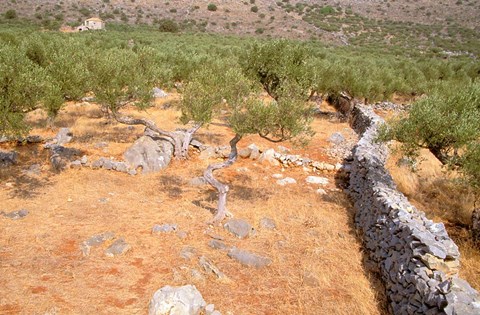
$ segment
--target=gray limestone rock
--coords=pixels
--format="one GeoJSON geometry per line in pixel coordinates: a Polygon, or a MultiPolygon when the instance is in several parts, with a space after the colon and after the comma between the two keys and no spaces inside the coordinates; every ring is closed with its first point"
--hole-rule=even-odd
{"type": "Polygon", "coordinates": [[[248,148],[243,148],[239,150],[238,151],[238,156],[242,158],[249,158],[252,151],[251,149],[247,147],[248,148]]]}
{"type": "Polygon", "coordinates": [[[189,185],[194,186],[202,186],[208,184],[204,177],[202,176],[198,177],[196,177],[192,179],[189,181],[189,185]]]}
{"type": "Polygon", "coordinates": [[[309,176],[306,178],[306,182],[308,183],[322,185],[327,185],[329,182],[328,178],[316,176],[309,176]]]}
{"type": "Polygon", "coordinates": [[[228,277],[222,272],[219,269],[210,259],[202,255],[199,259],[199,264],[207,274],[213,273],[217,278],[222,279],[228,279],[228,277]]]}
{"type": "Polygon", "coordinates": [[[105,251],[105,255],[109,257],[112,257],[122,255],[129,251],[131,247],[128,243],[125,242],[124,238],[119,238],[108,247],[105,251]]]}
{"type": "Polygon", "coordinates": [[[345,141],[345,137],[339,132],[336,132],[332,134],[328,140],[330,142],[334,144],[339,144],[345,141]]]}
{"type": "Polygon", "coordinates": [[[202,310],[204,309],[207,304],[200,293],[194,285],[187,285],[180,287],[176,287],[166,286],[155,292],[149,304],[149,315],[199,315],[202,310]]]}
{"type": "Polygon", "coordinates": [[[136,169],[141,166],[143,173],[157,172],[166,167],[170,163],[173,153],[173,145],[166,140],[154,140],[148,136],[142,136],[125,152],[124,157],[126,162],[131,169],[136,169]]]}
{"type": "Polygon", "coordinates": [[[152,234],[163,233],[167,233],[175,231],[178,229],[178,225],[176,224],[165,224],[159,225],[157,224],[153,226],[152,230],[152,234]]]}
{"type": "Polygon", "coordinates": [[[73,137],[73,133],[71,132],[69,128],[60,128],[59,131],[55,137],[56,144],[61,146],[71,141],[73,137]]]}
{"type": "Polygon", "coordinates": [[[249,150],[250,148],[250,153],[249,158],[253,160],[258,160],[260,156],[260,151],[258,147],[254,144],[250,144],[248,147],[249,150]]]}
{"type": "Polygon", "coordinates": [[[184,259],[189,260],[193,258],[197,253],[197,252],[196,248],[189,246],[184,246],[180,252],[180,257],[182,257],[184,259]]]}
{"type": "Polygon", "coordinates": [[[17,152],[13,151],[5,152],[7,151],[0,151],[0,167],[6,167],[15,164],[17,160],[18,154],[17,152]]]}
{"type": "Polygon", "coordinates": [[[168,94],[161,89],[157,87],[154,87],[152,91],[152,94],[154,98],[164,98],[168,96],[168,94]]]}
{"type": "Polygon", "coordinates": [[[254,231],[253,227],[247,222],[245,220],[241,219],[230,219],[224,224],[224,228],[231,233],[237,237],[241,239],[245,238],[251,235],[254,231]]]}
{"type": "Polygon", "coordinates": [[[267,217],[260,219],[260,227],[266,229],[272,229],[270,230],[276,229],[276,224],[274,220],[270,218],[265,218],[267,217]]]}
{"type": "Polygon", "coordinates": [[[225,243],[219,240],[213,239],[208,242],[208,245],[212,248],[222,250],[228,250],[229,248],[225,243]]]}
{"type": "Polygon", "coordinates": [[[285,186],[289,184],[295,184],[297,183],[295,179],[288,177],[285,178],[277,180],[277,182],[276,183],[281,186],[285,186]]]}
{"type": "Polygon", "coordinates": [[[21,210],[9,212],[10,213],[0,212],[0,214],[1,214],[5,217],[14,220],[21,219],[25,217],[29,214],[29,211],[25,209],[21,209],[21,210]]]}
{"type": "Polygon", "coordinates": [[[112,232],[108,231],[91,237],[87,240],[82,243],[81,248],[82,254],[87,257],[90,253],[90,251],[91,247],[98,246],[104,243],[105,241],[113,239],[116,235],[112,232]]]}
{"type": "Polygon", "coordinates": [[[243,250],[238,249],[236,248],[232,248],[228,253],[227,255],[231,258],[241,263],[242,265],[249,266],[257,268],[261,268],[270,265],[272,262],[270,258],[262,256],[243,250]]]}

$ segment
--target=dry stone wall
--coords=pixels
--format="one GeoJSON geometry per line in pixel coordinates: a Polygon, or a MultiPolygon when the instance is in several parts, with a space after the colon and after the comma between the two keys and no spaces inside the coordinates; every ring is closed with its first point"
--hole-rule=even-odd
{"type": "Polygon", "coordinates": [[[467,315],[480,314],[480,301],[478,293],[465,281],[458,277],[459,259],[460,254],[457,247],[448,235],[443,223],[434,223],[426,218],[424,214],[411,205],[405,196],[397,190],[392,178],[385,167],[388,151],[386,145],[374,142],[379,128],[383,120],[368,107],[356,104],[351,113],[351,125],[361,137],[353,152],[349,189],[356,208],[355,224],[363,235],[363,241],[371,263],[376,268],[385,284],[390,307],[393,314],[458,314],[467,315]]]}

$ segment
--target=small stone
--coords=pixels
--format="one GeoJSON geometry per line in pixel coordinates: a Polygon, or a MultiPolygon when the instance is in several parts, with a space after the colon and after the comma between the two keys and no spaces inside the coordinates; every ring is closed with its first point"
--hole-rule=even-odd
{"type": "Polygon", "coordinates": [[[63,145],[71,141],[73,137],[73,133],[71,132],[69,128],[60,128],[55,138],[57,146],[58,145],[63,145]]]}
{"type": "Polygon", "coordinates": [[[94,246],[97,246],[104,243],[105,241],[113,239],[116,235],[112,232],[104,232],[104,233],[92,236],[87,240],[82,243],[81,248],[82,254],[87,257],[90,253],[90,248],[94,246]]]}
{"type": "Polygon", "coordinates": [[[282,179],[284,177],[283,174],[275,173],[277,174],[273,174],[272,177],[272,178],[277,179],[282,179]]]}
{"type": "Polygon", "coordinates": [[[172,232],[178,229],[178,225],[176,224],[165,224],[159,225],[157,224],[153,226],[152,230],[152,234],[163,233],[167,233],[172,232]]]}
{"type": "Polygon", "coordinates": [[[68,202],[72,202],[74,200],[72,198],[68,198],[67,201],[68,202]]]}
{"type": "Polygon", "coordinates": [[[198,315],[207,304],[200,293],[194,285],[186,285],[181,287],[176,287],[166,286],[155,292],[149,304],[149,315],[172,315],[176,314],[180,315],[198,315]]]}
{"type": "Polygon", "coordinates": [[[273,219],[267,218],[265,217],[260,220],[260,226],[261,228],[270,229],[276,229],[276,224],[274,220],[273,219]]]}
{"type": "Polygon", "coordinates": [[[80,160],[76,160],[70,163],[70,168],[75,169],[80,169],[82,166],[82,164],[80,160]]]}
{"type": "Polygon", "coordinates": [[[208,147],[200,153],[199,158],[199,159],[204,160],[206,160],[216,156],[216,151],[214,147],[208,147]]]}
{"type": "Polygon", "coordinates": [[[329,182],[328,178],[316,176],[309,176],[306,178],[306,182],[308,183],[322,185],[327,185],[329,182]]]}
{"type": "Polygon", "coordinates": [[[288,184],[296,184],[296,180],[292,178],[288,177],[285,177],[287,178],[277,180],[277,182],[276,183],[281,186],[284,186],[288,184]]]}
{"type": "Polygon", "coordinates": [[[204,177],[202,176],[198,177],[196,177],[192,179],[189,181],[189,185],[194,186],[202,186],[208,184],[204,177]]]}
{"type": "Polygon", "coordinates": [[[238,261],[239,262],[243,265],[247,266],[251,266],[257,268],[261,268],[269,265],[272,263],[271,259],[246,251],[235,248],[232,248],[227,255],[231,258],[238,261]]]}
{"type": "Polygon", "coordinates": [[[276,160],[275,155],[275,151],[272,149],[268,149],[260,155],[259,159],[258,159],[260,163],[267,163],[275,166],[280,164],[278,160],[276,160]]]}
{"type": "Polygon", "coordinates": [[[103,197],[98,200],[100,203],[108,203],[109,199],[107,198],[103,197]]]}
{"type": "Polygon", "coordinates": [[[84,165],[88,163],[88,157],[85,155],[84,154],[80,160],[80,162],[84,165]]]}
{"type": "Polygon", "coordinates": [[[303,280],[304,285],[312,287],[315,287],[319,285],[319,281],[317,277],[311,272],[307,271],[304,273],[303,280]]]}
{"type": "Polygon", "coordinates": [[[316,190],[316,193],[320,195],[326,195],[327,193],[324,189],[320,188],[316,190]]]}
{"type": "Polygon", "coordinates": [[[238,156],[240,156],[242,158],[249,158],[252,151],[250,148],[243,148],[238,151],[238,156]]]}
{"type": "Polygon", "coordinates": [[[130,245],[125,242],[124,238],[119,238],[113,243],[105,250],[105,254],[106,256],[111,257],[118,256],[126,253],[131,248],[130,245]]]}
{"type": "Polygon", "coordinates": [[[335,144],[339,144],[345,141],[345,137],[339,132],[336,132],[332,134],[328,140],[330,142],[331,142],[335,144]]]}
{"type": "Polygon", "coordinates": [[[211,314],[215,309],[215,308],[214,304],[209,304],[205,307],[205,311],[206,315],[211,315],[211,314]]]}
{"type": "Polygon", "coordinates": [[[194,247],[189,246],[184,246],[180,252],[180,257],[182,257],[184,259],[189,260],[191,259],[196,255],[197,251],[194,247]]]}
{"type": "Polygon", "coordinates": [[[199,265],[203,268],[205,272],[209,273],[213,273],[217,278],[222,279],[228,279],[228,277],[222,272],[219,269],[211,260],[204,256],[201,256],[199,259],[199,265]]]}
{"type": "Polygon", "coordinates": [[[230,248],[223,242],[218,240],[213,239],[215,240],[210,240],[208,243],[208,245],[212,248],[222,250],[226,250],[230,248]]]}
{"type": "Polygon", "coordinates": [[[164,98],[168,96],[168,94],[161,89],[157,87],[154,87],[152,91],[152,94],[154,98],[164,98]]]}
{"type": "Polygon", "coordinates": [[[14,220],[21,219],[25,217],[29,214],[29,211],[25,209],[22,209],[20,210],[7,213],[1,212],[1,215],[2,213],[4,217],[14,220]]]}
{"type": "Polygon", "coordinates": [[[254,144],[251,144],[247,147],[251,150],[250,155],[250,159],[255,160],[259,159],[260,155],[260,152],[258,147],[254,144]]]}
{"type": "Polygon", "coordinates": [[[245,238],[252,234],[253,232],[253,228],[249,223],[244,220],[240,219],[230,219],[224,224],[224,228],[228,231],[233,234],[237,237],[241,239],[245,238]]]}
{"type": "Polygon", "coordinates": [[[188,237],[188,233],[184,231],[178,231],[176,234],[176,236],[180,239],[186,239],[188,237]]]}

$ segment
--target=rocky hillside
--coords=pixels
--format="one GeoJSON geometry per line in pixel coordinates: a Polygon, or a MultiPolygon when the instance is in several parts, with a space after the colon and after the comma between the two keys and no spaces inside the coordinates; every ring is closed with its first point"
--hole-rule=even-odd
{"type": "Polygon", "coordinates": [[[346,44],[399,44],[404,47],[409,43],[418,46],[425,46],[432,42],[443,50],[458,51],[476,51],[472,46],[478,39],[480,15],[480,3],[475,0],[444,0],[440,1],[424,0],[413,1],[407,0],[327,0],[320,1],[308,0],[280,0],[276,1],[260,0],[245,0],[241,1],[225,0],[167,0],[163,1],[147,0],[46,0],[41,2],[33,0],[12,0],[3,5],[2,11],[15,10],[17,17],[31,19],[47,26],[51,24],[67,24],[73,26],[80,24],[86,17],[99,16],[109,23],[113,22],[158,25],[165,19],[176,21],[178,29],[189,31],[201,31],[228,34],[246,34],[277,37],[300,38],[316,38],[346,44]]]}

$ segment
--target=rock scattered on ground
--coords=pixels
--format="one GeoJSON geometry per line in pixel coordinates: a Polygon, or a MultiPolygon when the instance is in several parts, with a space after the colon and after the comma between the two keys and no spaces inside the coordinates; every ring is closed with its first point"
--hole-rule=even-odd
{"type": "Polygon", "coordinates": [[[296,184],[296,180],[292,178],[288,177],[285,178],[277,180],[277,182],[276,183],[281,186],[284,186],[290,184],[296,184]]]}
{"type": "Polygon", "coordinates": [[[313,273],[309,271],[305,271],[303,277],[303,282],[306,286],[315,287],[319,285],[319,280],[317,276],[313,273]]]}
{"type": "Polygon", "coordinates": [[[189,260],[196,256],[197,252],[197,249],[191,246],[184,246],[180,252],[180,257],[182,257],[184,259],[189,260]]]}
{"type": "Polygon", "coordinates": [[[306,178],[306,182],[308,183],[322,185],[327,185],[329,182],[328,178],[316,176],[309,176],[306,178]]]}
{"type": "Polygon", "coordinates": [[[167,140],[160,138],[156,141],[149,136],[142,136],[124,153],[124,157],[129,169],[135,169],[141,167],[144,174],[153,172],[157,172],[167,167],[170,162],[173,155],[173,145],[167,140]]]}
{"type": "Polygon", "coordinates": [[[113,239],[115,237],[115,233],[108,231],[91,237],[87,240],[82,243],[80,247],[81,247],[82,254],[87,257],[90,253],[91,247],[98,246],[104,243],[105,241],[113,239]]]}
{"type": "Polygon", "coordinates": [[[216,249],[223,250],[228,250],[229,248],[225,243],[219,240],[213,239],[208,242],[209,247],[216,249]]]}
{"type": "Polygon", "coordinates": [[[157,224],[153,226],[152,230],[152,234],[162,233],[166,233],[173,232],[179,229],[177,224],[165,224],[159,225],[157,224]]]}
{"type": "Polygon", "coordinates": [[[164,98],[168,96],[168,94],[161,89],[157,87],[154,87],[152,91],[152,94],[154,98],[164,98]]]}
{"type": "Polygon", "coordinates": [[[131,247],[124,239],[125,238],[119,238],[108,247],[105,251],[105,255],[109,257],[119,256],[124,254],[129,251],[131,247]]]}
{"type": "Polygon", "coordinates": [[[220,271],[218,267],[208,258],[202,255],[199,259],[199,264],[207,274],[212,274],[212,273],[219,279],[223,280],[227,280],[228,278],[224,273],[220,271]]]}
{"type": "Polygon", "coordinates": [[[249,266],[257,268],[261,268],[270,265],[272,262],[270,258],[259,255],[244,250],[236,249],[238,248],[233,248],[228,252],[227,256],[241,263],[242,265],[249,266]]]}
{"type": "Polygon", "coordinates": [[[10,213],[0,212],[0,214],[1,214],[5,217],[10,219],[15,220],[21,219],[25,217],[29,214],[29,211],[25,209],[21,209],[21,210],[9,212],[10,213]]]}
{"type": "Polygon", "coordinates": [[[275,166],[280,164],[280,163],[275,157],[275,151],[272,149],[268,149],[262,153],[258,159],[258,160],[260,163],[269,164],[275,166]]]}
{"type": "Polygon", "coordinates": [[[272,177],[272,178],[277,179],[281,179],[285,176],[283,174],[275,173],[277,174],[273,174],[272,177]]]}
{"type": "Polygon", "coordinates": [[[248,149],[250,149],[250,153],[249,158],[253,160],[258,160],[260,156],[260,151],[258,147],[254,144],[253,143],[248,146],[248,149]]]}
{"type": "Polygon", "coordinates": [[[198,177],[196,177],[190,180],[189,183],[190,186],[202,186],[208,184],[204,177],[202,176],[198,177]]]}
{"type": "Polygon", "coordinates": [[[242,219],[230,219],[224,224],[224,228],[231,233],[237,237],[241,239],[245,238],[249,236],[253,235],[254,231],[253,227],[246,221],[242,219]]]}
{"type": "Polygon", "coordinates": [[[344,136],[339,132],[335,132],[329,137],[328,141],[334,144],[338,144],[337,145],[345,141],[346,140],[344,136]]]}
{"type": "Polygon", "coordinates": [[[73,138],[73,134],[70,130],[69,128],[60,128],[57,134],[54,139],[55,143],[58,145],[62,146],[65,144],[70,142],[73,138]]]}
{"type": "Polygon", "coordinates": [[[324,189],[320,188],[316,190],[316,193],[320,195],[326,195],[327,193],[324,189]]]}
{"type": "Polygon", "coordinates": [[[16,163],[18,157],[18,153],[14,151],[10,151],[8,152],[4,151],[0,151],[0,167],[5,167],[10,166],[16,163]]]}
{"type": "Polygon", "coordinates": [[[270,230],[276,229],[276,224],[274,220],[270,218],[265,217],[260,220],[260,227],[266,229],[272,229],[270,230]]]}
{"type": "Polygon", "coordinates": [[[184,285],[186,286],[178,287],[166,286],[155,292],[149,304],[149,315],[171,315],[175,314],[182,315],[199,315],[200,313],[207,305],[201,294],[194,285],[184,285]]]}

